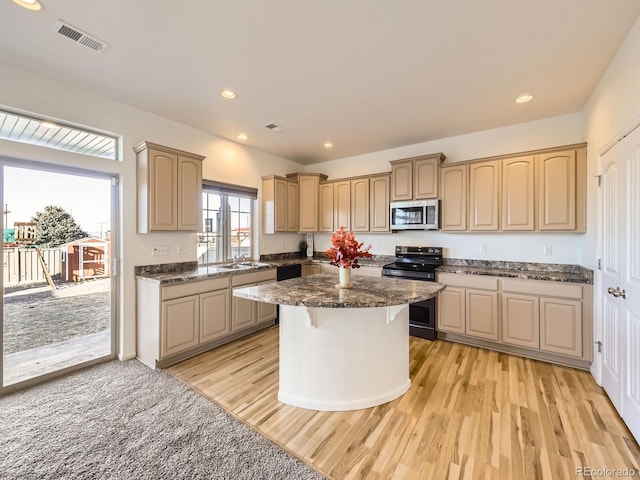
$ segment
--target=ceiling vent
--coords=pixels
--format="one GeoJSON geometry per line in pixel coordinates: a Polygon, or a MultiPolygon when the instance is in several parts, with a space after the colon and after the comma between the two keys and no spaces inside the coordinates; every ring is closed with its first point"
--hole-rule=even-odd
{"type": "Polygon", "coordinates": [[[283,130],[282,127],[279,126],[274,123],[271,122],[264,125],[264,126],[269,129],[276,132],[280,132],[283,130]]]}
{"type": "Polygon", "coordinates": [[[101,53],[109,47],[108,44],[86,33],[62,20],[58,20],[54,26],[54,31],[91,50],[96,53],[101,53]]]}

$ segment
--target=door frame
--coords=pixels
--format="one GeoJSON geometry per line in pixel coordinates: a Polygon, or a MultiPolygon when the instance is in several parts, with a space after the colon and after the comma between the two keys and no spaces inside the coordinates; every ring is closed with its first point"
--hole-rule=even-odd
{"type": "MultiPolygon", "coordinates": [[[[119,283],[120,235],[119,200],[121,192],[120,181],[120,174],[106,171],[75,167],[58,164],[19,159],[0,155],[0,205],[4,205],[4,167],[22,168],[53,173],[81,176],[110,180],[111,184],[110,194],[111,224],[110,289],[110,306],[111,310],[110,331],[110,354],[83,362],[6,386],[4,386],[3,339],[4,320],[4,297],[0,293],[0,396],[5,394],[47,381],[87,367],[110,360],[115,359],[117,355],[117,341],[119,337],[119,283]]],[[[3,272],[0,272],[0,285],[4,285],[3,272]]],[[[4,229],[4,214],[0,219],[0,224],[4,229]]]]}

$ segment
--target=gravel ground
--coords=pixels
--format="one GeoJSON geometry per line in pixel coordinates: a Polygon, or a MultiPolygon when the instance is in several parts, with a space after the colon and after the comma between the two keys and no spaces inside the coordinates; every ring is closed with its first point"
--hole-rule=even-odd
{"type": "Polygon", "coordinates": [[[78,337],[108,330],[110,326],[110,279],[101,279],[62,285],[55,290],[45,287],[39,287],[20,289],[5,289],[4,303],[3,354],[5,355],[78,337]]]}

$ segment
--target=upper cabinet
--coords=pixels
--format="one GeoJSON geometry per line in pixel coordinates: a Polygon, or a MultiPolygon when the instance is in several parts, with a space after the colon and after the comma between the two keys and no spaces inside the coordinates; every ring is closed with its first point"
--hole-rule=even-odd
{"type": "Polygon", "coordinates": [[[137,155],[138,220],[138,233],[145,233],[156,231],[201,231],[202,191],[202,162],[205,157],[149,142],[143,142],[134,149],[137,155]]]}
{"type": "Polygon", "coordinates": [[[298,204],[299,212],[299,226],[298,231],[307,233],[319,231],[319,192],[320,182],[326,180],[327,176],[319,174],[301,174],[299,173],[287,175],[288,178],[297,180],[299,200],[298,204]]]}
{"type": "Polygon", "coordinates": [[[383,174],[385,175],[371,176],[369,180],[369,191],[370,195],[369,208],[370,217],[369,224],[369,228],[371,232],[390,232],[390,210],[389,206],[390,200],[390,174],[383,174]]]}
{"type": "Polygon", "coordinates": [[[391,201],[397,201],[434,198],[438,198],[439,166],[446,157],[441,153],[437,153],[429,155],[407,159],[392,161],[391,188],[391,201]]]}
{"type": "Polygon", "coordinates": [[[535,171],[534,156],[526,156],[502,160],[502,230],[531,231],[535,228],[534,214],[535,194],[535,171]]]}
{"type": "Polygon", "coordinates": [[[558,151],[542,152],[536,156],[537,183],[536,204],[538,210],[537,219],[537,229],[541,231],[565,231],[584,232],[586,228],[586,144],[558,151]]]}
{"type": "Polygon", "coordinates": [[[347,231],[351,229],[351,180],[345,180],[343,181],[338,181],[334,182],[334,229],[336,230],[343,226],[347,231]]]}
{"type": "Polygon", "coordinates": [[[352,180],[351,181],[351,230],[355,232],[369,232],[370,214],[370,205],[369,178],[361,178],[352,180]]]}
{"type": "Polygon", "coordinates": [[[319,185],[319,226],[318,231],[323,232],[334,232],[334,182],[328,182],[319,185]]]}
{"type": "Polygon", "coordinates": [[[499,161],[490,161],[471,164],[469,166],[469,230],[484,231],[496,231],[499,227],[500,178],[501,173],[500,169],[501,165],[499,161]]]}
{"type": "Polygon", "coordinates": [[[263,233],[268,234],[283,232],[297,232],[299,219],[298,198],[298,184],[285,178],[277,176],[262,177],[262,225],[263,233]]]}
{"type": "Polygon", "coordinates": [[[453,231],[543,231],[584,232],[586,224],[586,144],[537,151],[445,166],[440,169],[441,180],[442,230],[453,231]]]}

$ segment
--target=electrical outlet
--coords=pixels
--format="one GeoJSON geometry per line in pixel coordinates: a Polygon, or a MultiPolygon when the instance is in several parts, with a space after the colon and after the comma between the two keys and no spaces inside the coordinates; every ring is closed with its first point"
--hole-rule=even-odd
{"type": "Polygon", "coordinates": [[[186,254],[185,248],[184,245],[180,244],[177,247],[177,254],[182,255],[186,254]]]}
{"type": "Polygon", "coordinates": [[[167,246],[155,246],[153,247],[152,248],[152,256],[168,256],[170,253],[170,248],[167,246]]]}
{"type": "Polygon", "coordinates": [[[486,244],[482,244],[481,243],[480,248],[481,253],[486,254],[487,252],[487,246],[486,244]]]}
{"type": "Polygon", "coordinates": [[[550,245],[545,245],[543,249],[543,253],[545,256],[549,256],[552,255],[552,246],[550,245]]]}

